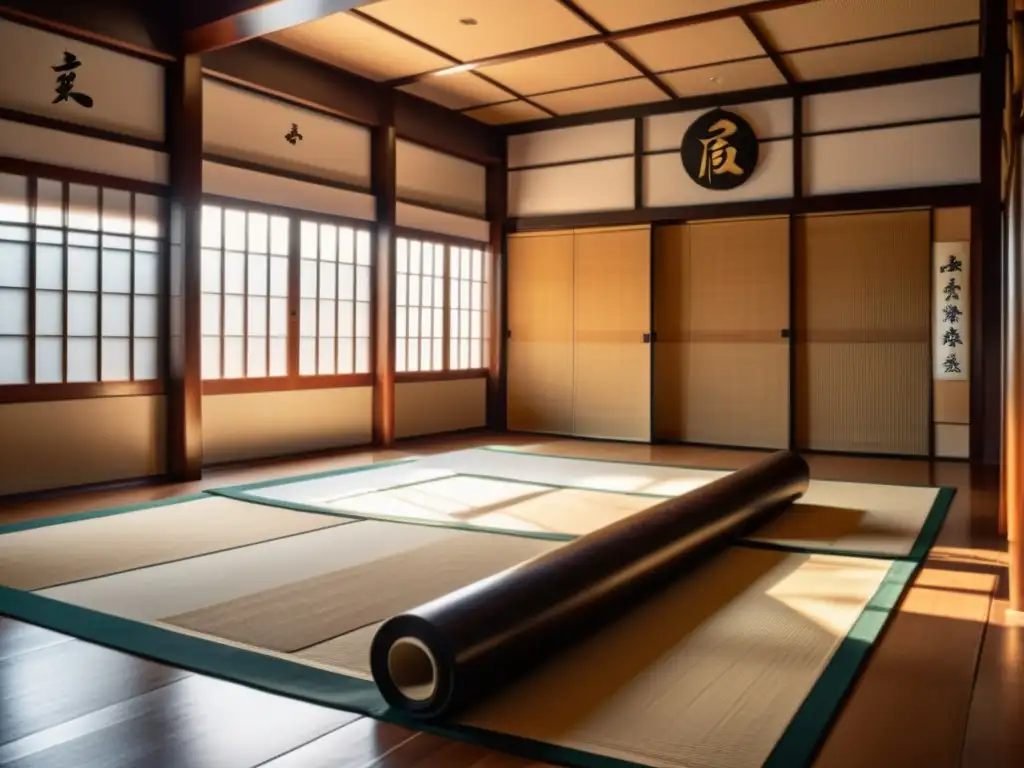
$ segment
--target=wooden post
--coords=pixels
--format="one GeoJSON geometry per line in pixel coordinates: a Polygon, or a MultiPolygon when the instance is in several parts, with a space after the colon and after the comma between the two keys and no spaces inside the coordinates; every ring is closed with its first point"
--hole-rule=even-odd
{"type": "Polygon", "coordinates": [[[396,216],[396,134],[393,101],[389,97],[381,108],[380,124],[374,129],[372,137],[372,186],[376,201],[376,235],[373,280],[374,286],[373,337],[374,359],[373,424],[373,442],[378,447],[390,447],[395,439],[395,325],[394,236],[396,216]]]}
{"type": "Polygon", "coordinates": [[[503,157],[501,163],[487,166],[487,215],[490,226],[488,256],[490,264],[491,285],[490,344],[488,367],[487,406],[487,425],[489,429],[503,432],[506,428],[506,391],[505,387],[507,318],[506,314],[507,292],[507,259],[505,235],[507,188],[507,165],[503,157]]]}
{"type": "Polygon", "coordinates": [[[202,107],[202,66],[199,54],[182,55],[168,68],[167,103],[170,190],[169,211],[169,250],[165,283],[167,287],[166,348],[168,474],[173,481],[191,481],[200,479],[202,471],[201,315],[201,262],[202,142],[203,130],[202,107]]]}

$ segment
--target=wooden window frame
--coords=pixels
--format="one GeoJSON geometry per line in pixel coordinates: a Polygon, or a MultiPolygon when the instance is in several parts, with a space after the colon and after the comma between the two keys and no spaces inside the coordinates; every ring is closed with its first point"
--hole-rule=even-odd
{"type": "MultiPolygon", "coordinates": [[[[395,384],[402,383],[486,379],[489,373],[488,356],[489,343],[494,343],[486,334],[489,330],[486,317],[493,307],[493,300],[490,294],[493,289],[493,276],[489,267],[491,255],[489,244],[485,242],[406,227],[395,227],[395,239],[402,238],[443,245],[445,251],[443,281],[444,296],[442,309],[444,329],[442,337],[443,359],[443,370],[419,371],[395,371],[395,384]],[[482,251],[484,262],[484,286],[485,318],[481,367],[468,369],[451,369],[450,364],[450,346],[451,340],[450,317],[451,306],[450,295],[451,247],[467,248],[482,251]]],[[[393,277],[397,280],[397,263],[395,263],[393,277]]],[[[397,326],[394,332],[397,338],[397,326]]]]}
{"type": "MultiPolygon", "coordinates": [[[[287,311],[288,318],[287,341],[287,374],[283,376],[266,376],[257,378],[201,379],[202,395],[245,394],[263,392],[276,392],[373,386],[376,339],[373,332],[374,297],[372,291],[370,297],[371,328],[370,339],[370,369],[367,373],[299,375],[299,357],[301,297],[301,225],[303,221],[368,231],[371,239],[371,272],[378,257],[374,246],[375,222],[218,195],[203,194],[202,205],[216,206],[223,211],[227,208],[289,218],[288,282],[287,311]]],[[[224,248],[222,240],[221,254],[223,259],[224,248]]],[[[223,324],[223,306],[220,320],[223,324]]]]}
{"type": "Polygon", "coordinates": [[[5,222],[4,225],[23,226],[29,229],[28,341],[28,370],[30,379],[36,378],[37,230],[38,186],[41,179],[61,184],[63,223],[62,223],[64,263],[62,338],[64,378],[67,372],[67,315],[68,301],[67,270],[68,232],[82,232],[68,227],[69,186],[79,185],[97,188],[97,213],[99,220],[97,252],[97,382],[58,382],[15,384],[0,384],[0,404],[44,402],[112,397],[148,396],[167,394],[165,349],[167,341],[166,311],[168,295],[167,262],[169,251],[169,190],[165,185],[13,158],[0,158],[0,173],[26,177],[28,185],[29,222],[23,225],[5,222]],[[129,348],[130,380],[102,381],[103,328],[102,324],[103,290],[102,280],[103,260],[102,236],[108,234],[124,237],[124,233],[105,233],[103,229],[103,192],[104,188],[130,193],[134,232],[126,237],[135,238],[134,221],[136,195],[146,195],[158,198],[160,220],[163,230],[159,236],[144,238],[158,242],[157,329],[157,356],[158,374],[156,378],[136,380],[134,363],[135,349],[134,320],[136,295],[135,288],[135,248],[131,248],[131,274],[129,348]]]}

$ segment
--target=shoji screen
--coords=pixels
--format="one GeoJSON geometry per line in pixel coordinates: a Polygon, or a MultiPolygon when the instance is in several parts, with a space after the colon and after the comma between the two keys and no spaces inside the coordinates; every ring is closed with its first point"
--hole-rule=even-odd
{"type": "Polygon", "coordinates": [[[800,448],[854,452],[926,455],[929,450],[929,434],[931,259],[930,215],[927,210],[809,217],[798,222],[797,279],[797,441],[800,448]]]}

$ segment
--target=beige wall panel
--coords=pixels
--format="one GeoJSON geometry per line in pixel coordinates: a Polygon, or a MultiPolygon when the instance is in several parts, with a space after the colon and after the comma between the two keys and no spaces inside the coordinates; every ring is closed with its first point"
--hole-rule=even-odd
{"type": "Polygon", "coordinates": [[[969,458],[970,444],[970,429],[968,425],[952,424],[935,424],[935,456],[942,458],[969,458]]]}
{"type": "Polygon", "coordinates": [[[573,426],[573,267],[574,237],[572,232],[542,236],[510,237],[508,243],[508,327],[512,334],[508,342],[507,421],[509,430],[571,434],[573,426]]]}
{"type": "Polygon", "coordinates": [[[962,242],[971,240],[971,208],[965,206],[954,208],[938,208],[933,211],[933,242],[962,242]]]}
{"type": "Polygon", "coordinates": [[[970,424],[970,382],[959,380],[935,380],[933,386],[933,421],[937,423],[958,424],[970,424]]]}
{"type": "Polygon", "coordinates": [[[87,484],[139,478],[161,474],[165,471],[165,398],[161,396],[138,396],[0,405],[0,495],[55,489],[87,484]]]}
{"type": "Polygon", "coordinates": [[[126,144],[0,119],[0,151],[4,156],[47,164],[160,184],[168,184],[168,157],[166,153],[126,144]]]}
{"type": "Polygon", "coordinates": [[[507,142],[509,168],[567,162],[632,153],[634,149],[634,124],[632,119],[508,136],[507,142]]]}
{"type": "Polygon", "coordinates": [[[577,230],[575,238],[574,317],[574,394],[573,433],[579,436],[648,441],[651,434],[650,404],[651,390],[650,368],[652,344],[644,344],[643,336],[650,331],[650,286],[651,230],[644,228],[592,232],[577,230]]]}
{"type": "Polygon", "coordinates": [[[812,136],[804,139],[804,192],[809,195],[841,193],[887,189],[897,189],[950,184],[975,183],[980,180],[980,121],[976,118],[812,136]]]}
{"type": "Polygon", "coordinates": [[[789,198],[793,193],[793,141],[788,139],[765,142],[760,145],[757,167],[748,181],[733,190],[710,190],[698,185],[686,173],[678,153],[664,153],[644,156],[643,192],[645,205],[651,207],[699,205],[750,200],[789,198]]]}
{"type": "Polygon", "coordinates": [[[249,161],[325,179],[334,180],[370,188],[370,132],[368,128],[273,98],[261,95],[205,77],[203,84],[203,144],[205,152],[249,161]],[[294,124],[302,138],[293,145],[285,139],[294,124]]]}
{"type": "Polygon", "coordinates": [[[205,396],[203,400],[203,439],[204,463],[211,464],[265,457],[271,457],[332,448],[366,444],[371,441],[372,425],[372,387],[354,387],[342,389],[316,389],[260,393],[205,396]]]}
{"type": "MultiPolygon", "coordinates": [[[[793,105],[789,98],[726,107],[730,111],[737,113],[749,122],[759,140],[793,136],[793,105]]],[[[688,111],[644,117],[644,151],[678,150],[685,132],[693,122],[708,111],[708,108],[688,111]]]]}
{"type": "Polygon", "coordinates": [[[156,141],[163,140],[165,132],[165,69],[162,65],[0,18],[0,71],[6,73],[0,79],[0,106],[37,115],[156,141]],[[58,73],[51,68],[63,64],[65,51],[74,54],[80,64],[74,71],[74,87],[68,100],[55,102],[58,73]],[[74,94],[90,96],[93,101],[88,108],[73,101],[74,94]]]}
{"type": "Polygon", "coordinates": [[[218,195],[334,216],[341,216],[371,221],[375,218],[374,199],[372,195],[340,188],[312,183],[212,162],[203,161],[203,191],[208,194],[218,195]]]}
{"type": "Polygon", "coordinates": [[[980,74],[970,74],[955,77],[812,95],[805,98],[803,108],[803,123],[805,132],[811,133],[867,126],[978,114],[980,110],[980,74]]]}
{"type": "Polygon", "coordinates": [[[477,241],[482,243],[489,241],[490,225],[488,221],[422,207],[398,201],[396,208],[396,224],[400,227],[406,227],[439,234],[445,234],[477,241]]]}
{"type": "Polygon", "coordinates": [[[514,217],[545,215],[559,213],[633,209],[634,203],[634,162],[632,157],[508,172],[508,214],[514,217]]]}
{"type": "Polygon", "coordinates": [[[778,218],[681,226],[658,231],[655,266],[657,343],[655,347],[655,414],[658,437],[690,442],[781,448],[789,443],[789,342],[780,335],[789,324],[789,219],[778,218]]]}
{"type": "Polygon", "coordinates": [[[797,436],[799,447],[822,450],[927,455],[929,443],[930,341],[930,270],[931,250],[928,211],[811,217],[799,221],[797,277],[797,436]]]}
{"type": "Polygon", "coordinates": [[[398,438],[441,433],[483,427],[486,423],[486,406],[487,380],[482,378],[445,381],[413,382],[400,382],[395,385],[395,431],[398,438]]]}
{"type": "Polygon", "coordinates": [[[486,170],[483,166],[406,141],[399,140],[396,144],[396,179],[398,196],[411,200],[447,206],[472,214],[484,215],[486,200],[486,170]]]}

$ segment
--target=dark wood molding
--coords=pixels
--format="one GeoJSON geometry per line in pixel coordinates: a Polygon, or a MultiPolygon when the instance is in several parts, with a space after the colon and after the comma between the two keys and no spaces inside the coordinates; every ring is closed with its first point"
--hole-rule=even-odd
{"type": "Polygon", "coordinates": [[[644,170],[645,122],[643,118],[635,118],[634,123],[634,152],[633,156],[634,166],[633,180],[634,204],[635,209],[642,209],[644,205],[644,170]]]}
{"type": "Polygon", "coordinates": [[[490,324],[490,344],[488,365],[487,424],[490,429],[502,431],[507,427],[507,349],[505,341],[507,334],[507,243],[505,235],[505,222],[507,214],[507,170],[504,164],[487,168],[487,216],[490,228],[490,238],[488,249],[491,272],[489,291],[491,301],[490,324]]]}
{"type": "Polygon", "coordinates": [[[159,380],[136,381],[7,385],[0,387],[0,404],[12,403],[49,402],[98,398],[160,395],[165,393],[164,383],[159,380]]]}
{"type": "Polygon", "coordinates": [[[434,231],[428,231],[415,228],[395,225],[395,236],[435,243],[465,247],[473,249],[482,249],[488,247],[486,242],[451,235],[434,231]]]}
{"type": "Polygon", "coordinates": [[[871,191],[753,201],[742,201],[700,205],[582,213],[508,219],[507,232],[527,232],[599,226],[621,226],[652,223],[671,223],[726,218],[737,218],[878,210],[971,205],[978,200],[981,187],[978,183],[916,188],[871,191]]]}
{"type": "Polygon", "coordinates": [[[368,387],[374,384],[373,374],[348,374],[328,376],[301,376],[297,375],[277,377],[203,380],[201,389],[203,396],[271,392],[300,391],[318,389],[335,389],[355,387],[368,387]]]}
{"type": "MultiPolygon", "coordinates": [[[[590,157],[520,166],[510,167],[508,171],[521,171],[577,165],[610,160],[632,158],[638,156],[635,145],[633,151],[607,155],[601,155],[590,157]]],[[[661,150],[648,153],[641,152],[640,154],[661,154],[667,152],[677,152],[678,148],[671,150],[661,150]]],[[[642,125],[644,119],[635,117],[634,122],[642,125]]]]}
{"type": "Polygon", "coordinates": [[[0,107],[0,119],[97,139],[162,152],[167,150],[166,142],[142,138],[126,134],[25,112],[4,107],[0,107]]]}
{"type": "Polygon", "coordinates": [[[132,0],[90,0],[86,2],[69,2],[65,0],[3,0],[0,10],[0,18],[98,46],[106,49],[160,63],[173,62],[173,34],[175,23],[168,11],[169,3],[139,3],[132,0]]]}
{"type": "Polygon", "coordinates": [[[313,185],[369,195],[373,191],[368,187],[335,179],[320,177],[280,167],[266,165],[228,156],[204,153],[203,159],[211,163],[274,176],[313,185]]]}
{"type": "Polygon", "coordinates": [[[620,120],[723,106],[735,105],[793,97],[798,94],[807,96],[849,90],[855,90],[979,73],[981,69],[981,58],[970,58],[884,71],[800,83],[794,86],[780,85],[679,99],[564,116],[556,118],[534,120],[508,125],[503,129],[506,136],[620,120]]]}
{"type": "Polygon", "coordinates": [[[416,383],[450,381],[473,379],[487,379],[489,375],[488,369],[461,369],[459,370],[433,371],[412,371],[396,372],[395,377],[396,384],[403,383],[416,383]]]}
{"type": "MultiPolygon", "coordinates": [[[[568,40],[464,62],[465,66],[473,69],[516,61],[528,58],[571,50],[599,43],[607,44],[631,38],[739,16],[741,12],[745,14],[756,14],[806,4],[818,0],[763,0],[745,5],[730,7],[704,13],[647,24],[636,27],[584,36],[568,40]]],[[[448,68],[441,68],[388,81],[387,85],[397,87],[420,81],[443,72],[448,68]]]]}
{"type": "Polygon", "coordinates": [[[473,211],[458,207],[421,199],[415,197],[401,196],[397,196],[397,202],[407,205],[470,219],[483,220],[484,213],[478,211],[473,211]]]}
{"type": "Polygon", "coordinates": [[[201,293],[202,117],[202,67],[199,54],[184,55],[169,67],[167,97],[168,136],[170,145],[170,242],[166,279],[168,288],[167,315],[167,381],[168,473],[174,480],[187,481],[200,479],[202,471],[201,293]]]}
{"type": "Polygon", "coordinates": [[[33,176],[79,184],[112,188],[163,197],[168,194],[168,186],[122,177],[25,160],[0,155],[0,172],[26,176],[33,176]]]}
{"type": "Polygon", "coordinates": [[[389,102],[382,109],[379,126],[373,130],[371,171],[376,210],[374,265],[373,274],[372,341],[374,378],[372,428],[374,444],[381,447],[391,446],[395,438],[395,295],[394,264],[397,193],[396,164],[396,131],[394,121],[394,104],[389,102]]]}
{"type": "Polygon", "coordinates": [[[1001,457],[1002,345],[1001,296],[1002,292],[1002,148],[1000,139],[1005,105],[1005,60],[1008,46],[1006,5],[1002,0],[983,0],[981,38],[982,63],[981,78],[981,187],[980,196],[972,211],[972,242],[975,246],[971,268],[972,359],[971,363],[970,454],[972,463],[997,465],[1001,457]]]}
{"type": "Polygon", "coordinates": [[[748,13],[743,13],[739,17],[766,54],[788,85],[795,85],[797,81],[790,69],[769,39],[759,19],[748,13]]]}
{"type": "Polygon", "coordinates": [[[181,15],[186,53],[202,53],[223,48],[276,32],[366,4],[369,0],[188,0],[182,3],[181,15]]]}

